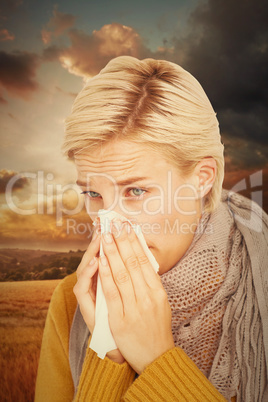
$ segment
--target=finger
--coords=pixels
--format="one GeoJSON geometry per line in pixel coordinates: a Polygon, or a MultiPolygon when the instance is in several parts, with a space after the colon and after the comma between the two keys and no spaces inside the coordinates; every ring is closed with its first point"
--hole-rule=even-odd
{"type": "Polygon", "coordinates": [[[95,256],[93,258],[89,264],[77,275],[77,281],[74,287],[74,292],[76,296],[80,297],[80,295],[87,294],[92,283],[92,279],[94,276],[98,268],[98,260],[95,256]]]}
{"type": "Polygon", "coordinates": [[[74,287],[73,291],[77,299],[83,317],[91,332],[93,329],[95,317],[95,296],[93,299],[89,291],[92,286],[92,279],[97,271],[98,267],[98,262],[97,258],[94,258],[91,264],[85,267],[78,277],[77,282],[74,287]]]}
{"type": "Polygon", "coordinates": [[[148,292],[148,286],[143,275],[138,259],[129,239],[128,233],[130,229],[130,225],[127,223],[122,224],[122,222],[116,221],[112,221],[112,231],[115,235],[114,239],[120,254],[122,260],[127,269],[130,274],[134,289],[136,299],[140,299],[146,296],[148,292]]]}
{"type": "Polygon", "coordinates": [[[91,279],[91,283],[88,291],[90,296],[95,304],[96,300],[97,286],[98,272],[98,268],[95,273],[91,279]]]}
{"type": "Polygon", "coordinates": [[[101,237],[99,232],[97,231],[100,229],[96,229],[94,233],[91,241],[87,249],[84,254],[80,263],[77,269],[77,275],[79,275],[84,268],[89,264],[93,257],[96,257],[99,251],[100,247],[100,239],[101,237]]]}
{"type": "Polygon", "coordinates": [[[118,320],[122,319],[124,315],[124,308],[123,304],[119,290],[114,281],[108,259],[103,254],[99,261],[99,272],[103,291],[106,301],[109,315],[112,323],[114,319],[118,320]]]}
{"type": "Polygon", "coordinates": [[[147,284],[150,288],[156,289],[163,286],[162,285],[161,280],[159,276],[155,271],[146,254],[145,253],[143,248],[133,228],[131,226],[128,232],[128,238],[131,244],[131,246],[134,252],[141,268],[144,278],[147,284]]]}
{"type": "Polygon", "coordinates": [[[113,237],[110,232],[102,236],[102,241],[104,253],[108,260],[114,282],[118,289],[121,296],[124,308],[124,311],[126,311],[130,308],[136,300],[133,286],[129,272],[123,262],[121,258],[115,242],[113,237]]]}

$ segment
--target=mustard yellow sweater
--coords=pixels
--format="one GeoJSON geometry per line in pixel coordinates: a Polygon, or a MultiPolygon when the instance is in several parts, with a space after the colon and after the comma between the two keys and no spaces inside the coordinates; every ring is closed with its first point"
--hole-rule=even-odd
{"type": "MultiPolygon", "coordinates": [[[[220,394],[186,354],[179,347],[174,347],[150,364],[134,382],[135,372],[127,362],[121,364],[115,363],[106,357],[104,360],[98,358],[96,353],[88,348],[83,367],[75,400],[80,402],[129,401],[155,402],[160,401],[166,402],[171,401],[225,401],[224,397],[220,394]]],[[[48,312],[43,338],[36,385],[35,402],[65,402],[73,400],[74,390],[69,363],[68,349],[69,345],[69,335],[73,317],[76,307],[76,299],[73,293],[73,287],[76,281],[76,275],[72,274],[60,282],[53,294],[48,312]]]]}

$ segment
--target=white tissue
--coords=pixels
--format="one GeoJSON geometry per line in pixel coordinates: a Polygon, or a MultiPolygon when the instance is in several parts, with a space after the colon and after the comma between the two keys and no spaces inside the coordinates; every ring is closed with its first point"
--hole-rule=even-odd
{"type": "MultiPolygon", "coordinates": [[[[109,326],[107,305],[101,284],[100,278],[98,275],[97,286],[95,317],[95,325],[89,347],[97,353],[99,358],[103,359],[108,352],[117,348],[109,326]]],[[[100,219],[101,231],[103,233],[111,232],[111,228],[110,221],[116,218],[124,222],[128,221],[132,226],[143,248],[145,253],[152,265],[155,271],[158,272],[159,266],[156,260],[147,245],[141,230],[140,226],[132,224],[127,218],[113,211],[99,210],[98,215],[100,219]]],[[[100,246],[100,256],[104,254],[102,244],[100,246]]]]}

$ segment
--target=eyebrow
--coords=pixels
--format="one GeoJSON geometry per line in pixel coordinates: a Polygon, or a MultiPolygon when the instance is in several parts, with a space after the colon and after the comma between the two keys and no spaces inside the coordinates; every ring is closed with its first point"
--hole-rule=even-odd
{"type": "MultiPolygon", "coordinates": [[[[116,182],[117,185],[120,186],[126,186],[134,183],[137,182],[149,179],[148,177],[130,177],[130,178],[116,182]]],[[[77,179],[76,184],[82,187],[86,187],[90,182],[91,181],[85,182],[78,180],[77,179]]]]}

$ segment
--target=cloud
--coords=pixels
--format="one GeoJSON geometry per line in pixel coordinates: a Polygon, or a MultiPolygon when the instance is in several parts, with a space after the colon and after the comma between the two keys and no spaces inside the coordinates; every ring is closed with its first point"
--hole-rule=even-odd
{"type": "Polygon", "coordinates": [[[73,74],[84,77],[90,77],[96,75],[108,62],[112,58],[122,55],[130,55],[136,57],[141,57],[148,56],[149,50],[145,48],[139,35],[133,28],[116,23],[105,25],[99,30],[94,30],[91,35],[85,33],[76,29],[72,29],[68,33],[71,42],[71,46],[61,50],[59,56],[59,50],[55,48],[51,50],[47,49],[48,54],[53,54],[58,57],[63,67],[73,74]]]}
{"type": "Polygon", "coordinates": [[[74,25],[76,18],[76,17],[70,14],[68,14],[62,13],[57,10],[57,7],[54,7],[53,14],[53,16],[49,21],[46,26],[41,32],[42,39],[44,44],[48,44],[52,41],[53,37],[58,37],[63,34],[66,30],[70,28],[74,25]]]}
{"type": "Polygon", "coordinates": [[[6,29],[1,29],[0,32],[0,40],[1,42],[6,41],[11,41],[15,39],[15,36],[6,29]]]}
{"type": "Polygon", "coordinates": [[[57,86],[54,88],[59,92],[64,94],[72,98],[76,98],[78,94],[79,93],[68,92],[64,91],[64,90],[57,86]]]}
{"type": "Polygon", "coordinates": [[[0,104],[7,104],[7,102],[1,94],[0,95],[0,104]]]}
{"type": "Polygon", "coordinates": [[[9,209],[1,213],[0,218],[0,240],[3,247],[37,248],[51,250],[86,249],[90,241],[92,230],[92,223],[86,213],[82,213],[71,216],[65,216],[63,222],[63,226],[56,226],[55,217],[52,215],[43,214],[27,215],[19,215],[9,209]],[[25,235],[27,232],[27,238],[25,235]]]}
{"type": "Polygon", "coordinates": [[[232,168],[240,169],[244,169],[245,167],[248,169],[257,168],[261,169],[267,163],[268,157],[268,147],[264,146],[258,142],[253,140],[248,140],[246,141],[238,137],[222,135],[222,139],[225,147],[225,156],[227,169],[229,168],[229,164],[232,168]]]}
{"type": "Polygon", "coordinates": [[[43,56],[42,54],[43,61],[54,61],[58,59],[59,59],[60,56],[63,50],[63,49],[55,45],[51,45],[43,50],[43,56]]]}
{"type": "Polygon", "coordinates": [[[13,191],[22,189],[29,184],[29,182],[27,178],[22,175],[21,175],[17,172],[9,170],[3,169],[1,170],[0,171],[0,193],[5,193],[6,189],[6,187],[9,181],[14,178],[14,182],[13,187],[12,186],[13,191]]]}
{"type": "Polygon", "coordinates": [[[39,88],[39,86],[36,80],[36,71],[40,63],[39,57],[35,54],[26,52],[18,52],[8,53],[0,50],[0,86],[8,91],[12,95],[17,97],[21,97],[28,100],[31,93],[39,88]]]}
{"type": "Polygon", "coordinates": [[[268,140],[267,131],[268,121],[267,108],[265,104],[263,105],[260,104],[258,108],[255,109],[253,108],[247,111],[242,111],[235,108],[223,108],[218,110],[218,116],[220,123],[222,133],[227,136],[231,138],[238,138],[244,141],[254,142],[264,152],[268,153],[268,140]]]}
{"type": "Polygon", "coordinates": [[[262,143],[267,142],[267,112],[262,106],[268,99],[268,71],[267,67],[268,61],[268,35],[267,26],[268,4],[265,0],[254,1],[250,0],[245,3],[243,0],[238,0],[234,2],[230,0],[209,0],[199,3],[191,16],[188,28],[188,34],[182,39],[174,39],[176,61],[193,74],[202,84],[219,116],[220,123],[223,132],[227,131],[235,136],[245,140],[256,138],[262,143]]]}
{"type": "Polygon", "coordinates": [[[12,205],[3,205],[0,211],[0,241],[3,247],[11,247],[30,248],[36,248],[54,250],[84,249],[88,246],[92,232],[92,222],[85,210],[83,203],[79,206],[76,195],[72,192],[66,192],[65,196],[62,198],[55,194],[51,197],[43,196],[35,197],[21,202],[14,193],[12,205]],[[24,234],[27,233],[27,238],[24,234]]]}
{"type": "Polygon", "coordinates": [[[7,19],[8,16],[12,14],[23,4],[23,0],[1,0],[1,4],[0,13],[2,19],[7,19]]]}
{"type": "Polygon", "coordinates": [[[88,34],[83,31],[76,29],[70,29],[67,33],[71,43],[69,47],[58,46],[54,44],[44,49],[43,56],[43,61],[52,61],[59,60],[63,67],[67,69],[72,74],[86,78],[94,76],[113,58],[123,55],[129,55],[141,59],[150,57],[166,59],[170,59],[174,51],[173,47],[163,46],[158,48],[156,52],[153,52],[144,45],[142,37],[131,27],[116,23],[104,25],[100,30],[94,30],[92,34],[88,34]]]}

